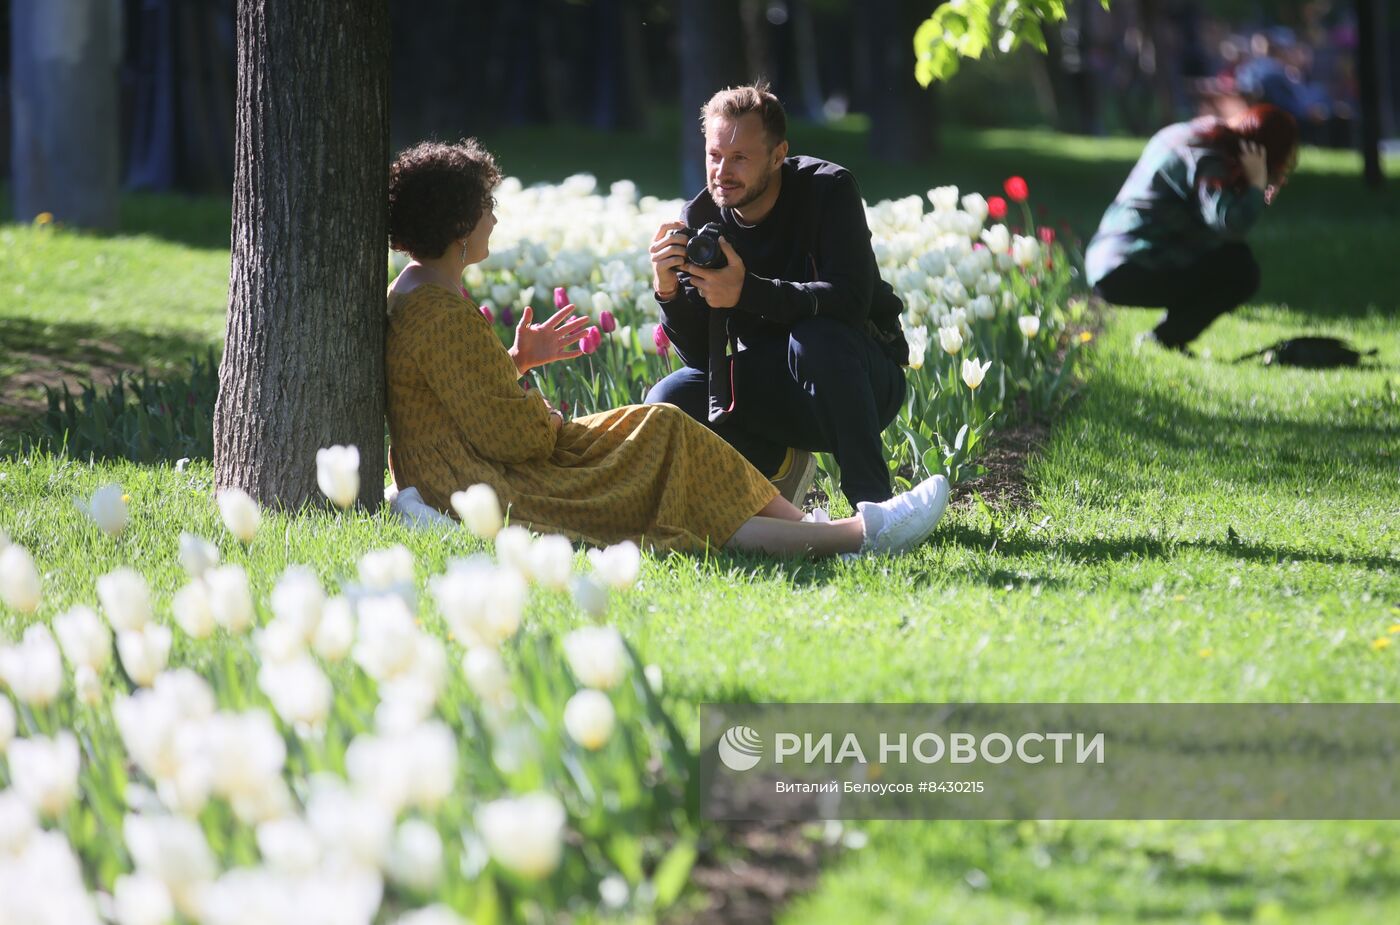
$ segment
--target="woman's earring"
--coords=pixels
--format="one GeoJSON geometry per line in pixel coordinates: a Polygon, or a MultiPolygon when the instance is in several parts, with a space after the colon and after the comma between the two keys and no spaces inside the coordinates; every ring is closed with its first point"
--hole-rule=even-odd
{"type": "Polygon", "coordinates": [[[468,254],[469,239],[464,239],[462,247],[461,262],[466,263],[468,254]]]}

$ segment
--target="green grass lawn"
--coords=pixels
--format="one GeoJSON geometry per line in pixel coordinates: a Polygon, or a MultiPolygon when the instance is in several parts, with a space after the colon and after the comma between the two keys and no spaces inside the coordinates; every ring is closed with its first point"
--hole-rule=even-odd
{"type": "MultiPolygon", "coordinates": [[[[1133,344],[1153,318],[1138,310],[1114,313],[1094,348],[1079,397],[1028,469],[1032,506],[992,512],[959,503],[927,548],[896,563],[798,564],[733,557],[647,559],[641,586],[615,604],[618,626],[665,675],[667,697],[687,721],[701,700],[1080,701],[1395,701],[1400,693],[1400,518],[1400,289],[1393,282],[1397,197],[1364,192],[1352,154],[1307,151],[1299,174],[1254,237],[1265,279],[1259,302],[1212,326],[1200,345],[1209,355],[1194,361],[1133,344]],[[1329,332],[1381,350],[1369,369],[1315,372],[1232,365],[1224,360],[1289,334],[1329,332]]],[[[817,888],[784,911],[786,923],[1224,922],[1351,922],[1400,920],[1400,823],[1003,823],[864,823],[868,846],[836,858],[817,888]]],[[[218,208],[138,199],[140,235],[93,239],[4,226],[0,245],[20,258],[0,265],[0,382],[42,355],[81,367],[93,344],[111,345],[126,362],[172,363],[221,335],[227,251],[217,239],[218,208]],[[179,231],[163,233],[154,215],[180,217],[179,231]]],[[[166,601],[179,582],[174,540],[181,528],[219,536],[208,467],[185,471],[0,457],[0,527],[32,549],[53,593],[45,614],[92,597],[92,580],[119,562],[140,562],[166,601]],[[86,525],[74,503],[114,478],[133,494],[134,524],[116,546],[86,525]]],[[[794,140],[855,168],[871,200],[953,182],[991,192],[1009,172],[1026,175],[1038,200],[1086,235],[1138,150],[1137,142],[1069,139],[1029,131],[950,135],[942,161],[913,168],[876,168],[858,132],[803,129],[794,140]]],[[[467,538],[413,534],[376,516],[354,515],[342,529],[325,517],[271,518],[247,559],[264,593],[287,562],[312,562],[325,579],[348,573],[360,552],[402,540],[420,556],[420,575],[477,545],[467,538]]],[[[509,171],[535,181],[593,167],[605,181],[631,175],[646,192],[679,193],[653,165],[669,163],[670,135],[638,135],[623,159],[591,133],[549,138],[524,130],[487,138],[509,171]]],[[[545,598],[536,610],[535,627],[555,629],[578,618],[563,599],[545,598]]]]}

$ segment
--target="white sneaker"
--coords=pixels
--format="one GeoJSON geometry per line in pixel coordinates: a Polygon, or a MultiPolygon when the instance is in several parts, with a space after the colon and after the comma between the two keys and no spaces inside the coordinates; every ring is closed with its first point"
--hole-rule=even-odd
{"type": "Polygon", "coordinates": [[[883,502],[861,502],[857,506],[863,521],[864,540],[860,552],[864,554],[881,554],[900,555],[913,550],[931,533],[946,509],[950,492],[949,484],[943,475],[935,475],[910,490],[883,502]]]}

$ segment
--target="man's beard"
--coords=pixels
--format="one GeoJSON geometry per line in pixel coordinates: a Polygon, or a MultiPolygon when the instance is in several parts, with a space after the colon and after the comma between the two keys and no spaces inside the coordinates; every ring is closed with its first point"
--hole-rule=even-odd
{"type": "MultiPolygon", "coordinates": [[[[764,174],[759,183],[752,187],[739,201],[728,204],[724,207],[734,210],[738,210],[754,202],[758,198],[765,194],[772,181],[772,172],[764,174]]],[[[719,200],[715,194],[719,189],[717,183],[711,190],[712,198],[719,200]]]]}

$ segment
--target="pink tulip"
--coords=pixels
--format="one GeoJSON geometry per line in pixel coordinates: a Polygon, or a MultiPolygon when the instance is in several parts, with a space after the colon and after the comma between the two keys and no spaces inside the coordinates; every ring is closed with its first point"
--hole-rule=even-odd
{"type": "Polygon", "coordinates": [[[653,334],[653,341],[660,356],[665,357],[669,350],[671,342],[661,326],[657,325],[654,329],[653,334]]]}
{"type": "Polygon", "coordinates": [[[611,312],[606,310],[600,313],[599,325],[603,333],[609,334],[616,330],[617,325],[616,320],[611,312]]]}
{"type": "Polygon", "coordinates": [[[569,300],[565,287],[556,287],[554,290],[554,304],[556,309],[562,309],[569,305],[569,300]]]}
{"type": "Polygon", "coordinates": [[[489,323],[494,324],[495,319],[494,314],[489,304],[483,303],[480,307],[480,311],[489,323]]]}
{"type": "Polygon", "coordinates": [[[583,353],[588,354],[594,353],[598,348],[601,342],[602,335],[600,330],[595,326],[591,326],[586,330],[584,335],[580,342],[580,348],[583,353]]]}

